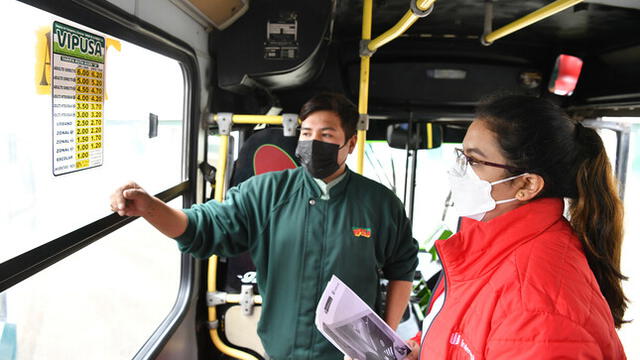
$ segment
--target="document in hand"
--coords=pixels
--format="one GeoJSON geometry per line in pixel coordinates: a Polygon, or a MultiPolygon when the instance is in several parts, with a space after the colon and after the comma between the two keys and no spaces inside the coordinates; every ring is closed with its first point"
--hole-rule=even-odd
{"type": "Polygon", "coordinates": [[[411,350],[390,327],[361,299],[346,285],[334,275],[326,286],[316,310],[315,324],[318,329],[328,340],[342,352],[353,359],[362,360],[400,360],[405,358],[411,350]]]}

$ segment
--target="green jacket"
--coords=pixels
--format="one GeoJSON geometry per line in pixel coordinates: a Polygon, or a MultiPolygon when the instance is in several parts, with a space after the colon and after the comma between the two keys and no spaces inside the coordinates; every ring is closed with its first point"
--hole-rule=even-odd
{"type": "Polygon", "coordinates": [[[229,190],[225,201],[221,203],[212,201],[185,209],[189,222],[186,232],[177,238],[180,250],[203,259],[214,254],[230,257],[249,251],[256,267],[258,287],[263,298],[262,311],[258,332],[267,353],[274,359],[342,359],[341,353],[318,332],[314,324],[315,308],[328,281],[334,273],[373,308],[377,299],[379,283],[379,271],[389,280],[412,280],[417,263],[417,244],[411,235],[411,227],[401,203],[392,192],[380,184],[347,170],[345,178],[330,189],[330,200],[320,200],[321,191],[310,175],[302,168],[256,176],[229,190]]]}

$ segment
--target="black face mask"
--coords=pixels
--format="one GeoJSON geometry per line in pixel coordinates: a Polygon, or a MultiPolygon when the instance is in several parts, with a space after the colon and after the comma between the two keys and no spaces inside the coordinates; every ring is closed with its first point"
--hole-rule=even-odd
{"type": "Polygon", "coordinates": [[[314,178],[323,179],[328,177],[337,171],[341,165],[337,163],[338,153],[341,148],[339,145],[315,140],[306,140],[304,141],[299,141],[297,145],[295,154],[301,164],[314,178]]]}

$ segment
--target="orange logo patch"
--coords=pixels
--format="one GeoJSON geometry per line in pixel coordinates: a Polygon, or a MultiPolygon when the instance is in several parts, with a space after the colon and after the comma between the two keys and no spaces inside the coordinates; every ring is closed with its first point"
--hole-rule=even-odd
{"type": "Polygon", "coordinates": [[[352,229],[354,237],[363,237],[370,238],[371,234],[371,229],[369,228],[363,228],[353,227],[352,229]]]}

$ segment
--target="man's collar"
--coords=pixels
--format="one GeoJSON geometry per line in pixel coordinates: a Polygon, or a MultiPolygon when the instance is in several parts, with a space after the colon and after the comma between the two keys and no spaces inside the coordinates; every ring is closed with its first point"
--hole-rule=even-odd
{"type": "Polygon", "coordinates": [[[313,179],[320,189],[322,194],[319,199],[325,200],[329,200],[330,198],[330,191],[333,187],[339,183],[346,177],[347,173],[347,169],[345,169],[345,171],[339,176],[330,182],[329,183],[325,183],[324,181],[320,179],[314,178],[313,179]]]}

